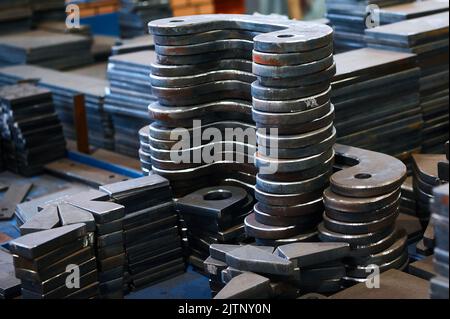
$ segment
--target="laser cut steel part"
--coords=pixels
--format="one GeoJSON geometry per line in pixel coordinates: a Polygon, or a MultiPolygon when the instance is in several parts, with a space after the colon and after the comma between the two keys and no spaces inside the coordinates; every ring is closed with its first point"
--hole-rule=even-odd
{"type": "Polygon", "coordinates": [[[401,187],[402,184],[406,178],[407,170],[405,165],[400,161],[390,156],[383,154],[347,146],[336,144],[334,148],[339,161],[354,162],[358,163],[357,165],[338,172],[333,175],[330,180],[332,191],[343,196],[360,197],[373,197],[391,192],[401,187]]]}
{"type": "Polygon", "coordinates": [[[10,185],[4,196],[0,202],[0,220],[5,220],[9,219],[13,217],[15,212],[16,206],[22,202],[26,197],[29,192],[34,185],[31,183],[19,184],[15,183],[10,185]]]}

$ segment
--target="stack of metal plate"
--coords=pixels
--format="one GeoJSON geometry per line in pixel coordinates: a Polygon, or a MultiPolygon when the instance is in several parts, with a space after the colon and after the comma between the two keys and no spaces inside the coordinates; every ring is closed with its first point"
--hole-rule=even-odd
{"type": "Polygon", "coordinates": [[[12,254],[8,251],[0,247],[0,299],[12,299],[20,296],[21,292],[21,281],[15,277],[15,270],[13,262],[13,258],[12,254]]]}
{"type": "Polygon", "coordinates": [[[326,0],[327,13],[326,16],[329,20],[335,31],[335,45],[336,53],[343,52],[350,50],[361,48],[366,46],[364,39],[364,30],[371,27],[378,22],[375,16],[380,8],[395,5],[407,3],[414,1],[415,0],[326,0]]]}
{"type": "Polygon", "coordinates": [[[237,244],[246,241],[244,219],[251,213],[254,203],[254,198],[245,189],[231,186],[216,186],[202,189],[185,196],[177,201],[177,208],[186,224],[188,233],[187,237],[189,245],[191,258],[191,263],[198,268],[203,269],[203,265],[195,262],[199,260],[202,262],[209,256],[209,246],[212,244],[237,244]]]}
{"type": "Polygon", "coordinates": [[[449,11],[449,2],[445,0],[417,0],[412,2],[395,5],[384,7],[379,10],[379,17],[381,25],[389,24],[406,20],[417,18],[434,14],[446,11],[449,11]]]}
{"type": "Polygon", "coordinates": [[[148,33],[144,35],[140,36],[130,39],[121,39],[117,41],[115,46],[112,47],[112,55],[116,55],[130,53],[139,51],[150,50],[154,50],[155,48],[154,44],[153,39],[148,33]]]}
{"type": "Polygon", "coordinates": [[[66,146],[61,123],[55,111],[51,93],[48,89],[39,88],[30,84],[20,84],[18,85],[5,86],[0,88],[0,104],[2,120],[0,125],[3,142],[3,159],[7,168],[12,171],[23,175],[30,176],[35,175],[43,171],[44,166],[48,163],[65,156],[66,150],[66,146]]]}
{"type": "Polygon", "coordinates": [[[0,64],[5,65],[28,64],[33,64],[60,70],[71,68],[91,63],[94,61],[91,52],[92,38],[80,35],[56,33],[40,30],[36,30],[0,36],[0,64]]]}
{"type": "Polygon", "coordinates": [[[121,0],[121,8],[119,12],[119,19],[122,38],[129,38],[142,35],[147,33],[147,25],[150,21],[163,18],[170,17],[172,16],[172,12],[169,0],[121,0]]]}
{"type": "Polygon", "coordinates": [[[349,243],[293,243],[276,247],[267,246],[242,246],[214,244],[210,246],[210,256],[204,263],[205,269],[210,278],[211,290],[216,299],[227,299],[296,298],[303,294],[310,292],[321,293],[333,293],[342,289],[341,280],[345,275],[345,268],[342,260],[350,255],[349,243]]]}
{"type": "Polygon", "coordinates": [[[254,213],[245,219],[247,235],[256,238],[258,243],[276,246],[283,240],[293,237],[297,242],[315,236],[316,228],[322,219],[323,207],[322,196],[323,190],[327,187],[334,160],[333,146],[336,140],[336,130],[333,125],[334,115],[334,106],[330,103],[331,81],[336,71],[336,66],[334,62],[332,41],[333,31],[329,26],[317,24],[307,24],[297,32],[293,30],[287,30],[272,36],[267,35],[263,43],[257,45],[253,52],[253,72],[258,78],[252,85],[253,107],[252,113],[258,129],[257,133],[258,151],[255,156],[255,161],[258,172],[255,191],[259,203],[254,206],[254,213]],[[282,39],[289,39],[287,43],[282,43],[282,39]],[[273,44],[268,41],[273,39],[273,44]]]}
{"type": "Polygon", "coordinates": [[[442,182],[439,178],[438,169],[438,163],[446,160],[446,155],[428,154],[414,154],[412,158],[413,160],[413,185],[415,197],[417,205],[417,214],[425,228],[430,218],[430,204],[434,198],[432,189],[442,184],[442,182]]]}
{"type": "Polygon", "coordinates": [[[125,212],[124,206],[115,203],[103,201],[105,194],[94,190],[93,197],[82,193],[74,196],[67,200],[69,204],[88,212],[93,215],[95,222],[96,229],[95,244],[95,252],[97,259],[98,276],[100,296],[103,299],[122,299],[123,295],[125,255],[123,235],[123,219],[125,212]],[[89,200],[94,197],[100,200],[89,200]]]}
{"type": "Polygon", "coordinates": [[[114,132],[111,117],[104,110],[104,104],[105,89],[108,81],[91,77],[70,73],[65,73],[30,65],[19,65],[0,69],[0,83],[15,83],[20,80],[35,79],[38,81],[38,86],[49,89],[53,94],[53,98],[57,113],[64,127],[64,133],[67,138],[75,139],[75,133],[73,115],[73,97],[78,94],[84,94],[85,100],[90,144],[101,148],[110,149],[114,149],[114,132]]]}
{"type": "Polygon", "coordinates": [[[449,299],[449,208],[448,204],[449,200],[449,185],[447,184],[434,189],[433,193],[435,198],[432,204],[432,211],[433,213],[432,218],[434,226],[434,230],[436,243],[436,247],[434,251],[434,267],[438,276],[431,279],[431,298],[436,299],[449,299]]]}
{"type": "Polygon", "coordinates": [[[145,125],[139,132],[139,136],[140,146],[139,155],[141,164],[141,168],[144,174],[146,175],[150,175],[152,170],[151,162],[151,158],[150,135],[150,129],[148,125],[145,125]]]}
{"type": "Polygon", "coordinates": [[[31,28],[31,22],[32,12],[30,4],[30,0],[5,0],[0,2],[0,34],[8,33],[17,32],[28,30],[31,28]]]}
{"type": "Polygon", "coordinates": [[[400,209],[401,213],[403,213],[412,216],[416,216],[417,214],[417,207],[416,198],[413,185],[413,177],[409,176],[405,181],[402,186],[401,189],[401,198],[400,209]]]}
{"type": "Polygon", "coordinates": [[[420,88],[422,113],[424,121],[423,138],[423,153],[442,153],[444,143],[449,139],[449,93],[448,89],[449,81],[449,68],[448,64],[449,54],[449,13],[445,12],[419,18],[408,20],[374,28],[366,31],[366,40],[371,47],[397,51],[415,53],[418,57],[418,64],[421,69],[420,88]]]}
{"type": "Polygon", "coordinates": [[[335,106],[336,117],[335,122],[338,137],[337,141],[340,143],[388,154],[403,160],[409,160],[411,152],[417,152],[421,150],[423,121],[420,105],[419,86],[420,72],[414,54],[373,49],[368,47],[335,55],[337,71],[332,84],[332,101],[335,106]]]}
{"type": "Polygon", "coordinates": [[[325,207],[324,220],[319,227],[319,236],[322,241],[329,242],[342,242],[349,243],[351,248],[350,257],[345,260],[346,271],[345,284],[351,284],[365,281],[376,265],[380,273],[393,268],[405,268],[408,264],[407,242],[408,238],[406,231],[396,227],[396,220],[399,214],[399,209],[401,192],[400,188],[406,177],[406,166],[400,161],[388,155],[336,144],[336,161],[351,163],[355,165],[335,173],[330,180],[330,187],[324,193],[324,201],[325,207]]]}
{"type": "Polygon", "coordinates": [[[33,11],[33,24],[38,23],[44,21],[65,21],[66,17],[67,17],[66,12],[66,0],[29,0],[33,11]]]}
{"type": "Polygon", "coordinates": [[[85,224],[75,224],[49,230],[28,234],[10,242],[10,249],[13,254],[16,277],[21,280],[22,292],[22,298],[27,299],[84,299],[97,298],[99,294],[99,287],[95,256],[93,250],[92,244],[89,240],[85,224]],[[76,278],[78,273],[80,277],[76,278]]]}
{"type": "Polygon", "coordinates": [[[138,132],[144,125],[148,124],[148,105],[156,101],[156,98],[152,95],[149,75],[151,72],[151,64],[156,61],[156,55],[154,51],[141,51],[137,52],[113,56],[109,58],[107,74],[109,82],[109,88],[105,97],[105,111],[111,114],[115,130],[115,151],[135,158],[138,156],[139,144],[138,132]]]}
{"type": "Polygon", "coordinates": [[[111,200],[125,206],[125,215],[123,219],[123,235],[126,255],[125,270],[129,274],[131,287],[135,289],[141,288],[172,277],[185,271],[185,264],[182,251],[178,217],[172,199],[172,194],[168,180],[157,175],[150,176],[100,187],[100,190],[108,194],[111,200]]]}

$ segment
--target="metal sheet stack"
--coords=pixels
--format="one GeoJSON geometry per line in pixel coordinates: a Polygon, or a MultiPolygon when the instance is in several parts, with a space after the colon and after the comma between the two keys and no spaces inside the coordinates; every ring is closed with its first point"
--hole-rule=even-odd
{"type": "Polygon", "coordinates": [[[125,214],[123,218],[123,237],[126,255],[125,266],[125,272],[129,273],[131,288],[138,289],[175,276],[185,271],[185,264],[182,251],[178,217],[172,199],[172,194],[168,180],[157,175],[150,176],[100,187],[100,190],[108,194],[111,200],[125,206],[125,214]]]}
{"type": "Polygon", "coordinates": [[[105,111],[111,114],[115,130],[115,150],[120,153],[134,157],[138,157],[139,143],[138,132],[144,125],[148,124],[148,106],[157,99],[152,95],[149,75],[151,72],[151,64],[156,61],[156,54],[152,51],[146,51],[137,52],[113,56],[109,58],[108,69],[107,74],[109,82],[109,88],[105,97],[105,111]]]}
{"type": "Polygon", "coordinates": [[[3,34],[28,30],[31,28],[31,22],[32,12],[29,0],[5,0],[0,3],[0,34],[3,34]]]}
{"type": "Polygon", "coordinates": [[[337,161],[357,164],[334,174],[330,180],[330,187],[324,193],[324,202],[325,206],[324,221],[319,226],[319,238],[326,242],[342,242],[349,243],[351,248],[350,257],[345,260],[346,272],[345,283],[350,285],[356,282],[364,282],[373,270],[373,265],[377,265],[380,272],[395,268],[405,268],[408,264],[407,242],[408,238],[406,231],[396,227],[396,220],[399,214],[400,196],[400,188],[406,177],[406,166],[400,161],[387,155],[336,144],[335,148],[337,161]]]}
{"type": "Polygon", "coordinates": [[[39,88],[30,84],[21,84],[17,85],[5,86],[0,88],[0,105],[2,120],[0,125],[3,142],[3,159],[5,164],[8,169],[26,176],[32,176],[42,172],[45,165],[57,159],[64,157],[66,152],[66,146],[61,123],[55,111],[51,93],[48,89],[39,88]]]}
{"type": "Polygon", "coordinates": [[[59,70],[77,67],[83,65],[94,62],[91,52],[92,38],[80,35],[66,33],[66,34],[43,31],[44,30],[36,30],[0,36],[0,65],[32,64],[59,70]]]}
{"type": "Polygon", "coordinates": [[[335,55],[337,71],[332,84],[332,101],[335,106],[336,117],[335,122],[339,143],[345,144],[391,155],[403,160],[408,160],[411,153],[420,151],[422,142],[422,132],[423,122],[420,105],[419,86],[420,70],[417,65],[415,54],[364,48],[335,55]]]}
{"type": "Polygon", "coordinates": [[[5,299],[12,299],[17,297],[21,295],[21,281],[15,277],[15,270],[13,262],[13,258],[12,254],[8,251],[0,247],[0,300],[5,299]]]}
{"type": "Polygon", "coordinates": [[[419,18],[408,20],[374,28],[366,31],[366,40],[369,46],[381,49],[415,53],[418,57],[418,64],[421,69],[420,88],[422,113],[424,121],[423,138],[423,153],[442,153],[444,143],[449,139],[449,93],[448,89],[449,79],[449,45],[448,41],[449,29],[449,13],[445,12],[419,18]]]}
{"type": "Polygon", "coordinates": [[[0,83],[15,83],[20,80],[33,79],[39,80],[38,86],[49,89],[53,94],[53,98],[57,113],[64,127],[64,135],[68,138],[75,139],[75,132],[73,118],[73,99],[74,95],[81,94],[85,96],[86,109],[89,133],[89,141],[91,145],[107,149],[114,149],[114,143],[113,137],[114,133],[111,117],[104,110],[104,105],[105,87],[107,87],[107,81],[105,80],[69,73],[64,73],[40,67],[28,65],[13,66],[0,69],[0,83]]]}
{"type": "Polygon", "coordinates": [[[119,16],[121,35],[124,38],[129,38],[145,34],[147,33],[147,23],[153,20],[164,18],[172,16],[172,12],[169,0],[121,0],[121,8],[119,12],[119,16]]]}
{"type": "Polygon", "coordinates": [[[432,217],[434,228],[436,243],[436,247],[434,251],[434,267],[438,276],[431,279],[431,299],[449,299],[449,204],[449,185],[447,184],[436,188],[433,191],[435,197],[432,204],[432,210],[433,214],[432,217]]]}
{"type": "Polygon", "coordinates": [[[99,286],[96,265],[96,260],[93,250],[92,244],[89,240],[85,224],[75,224],[62,227],[29,234],[21,237],[10,242],[10,249],[13,254],[16,277],[21,280],[22,294],[22,299],[84,299],[97,298],[99,294],[99,286]],[[72,285],[78,269],[81,276],[79,289],[72,285]]]}
{"type": "Polygon", "coordinates": [[[375,9],[383,8],[388,6],[402,4],[414,1],[415,0],[326,0],[327,13],[326,16],[329,20],[335,31],[335,45],[336,53],[343,52],[350,50],[361,48],[366,46],[364,39],[364,30],[376,21],[369,19],[367,16],[371,9],[377,8],[375,9]]]}
{"type": "Polygon", "coordinates": [[[29,0],[33,11],[33,23],[38,23],[44,21],[65,21],[66,17],[66,0],[29,0]]]}
{"type": "Polygon", "coordinates": [[[425,229],[430,219],[430,204],[434,198],[433,193],[434,188],[442,184],[442,182],[439,177],[438,168],[439,162],[447,160],[445,155],[431,154],[414,154],[412,158],[413,160],[413,186],[417,208],[417,215],[425,229]]]}
{"type": "Polygon", "coordinates": [[[255,163],[259,171],[255,188],[257,203],[254,208],[254,213],[245,219],[247,235],[256,238],[258,243],[265,245],[278,246],[285,240],[300,241],[312,238],[316,233],[316,228],[322,218],[323,209],[322,194],[328,183],[332,170],[334,155],[333,147],[336,136],[336,131],[333,125],[334,115],[334,106],[330,103],[331,80],[336,70],[332,52],[333,29],[325,25],[307,24],[299,30],[300,36],[293,30],[281,31],[271,37],[261,37],[261,42],[256,42],[253,54],[253,72],[257,77],[257,81],[252,84],[253,108],[253,117],[258,129],[257,135],[258,151],[255,156],[255,163]],[[282,43],[286,38],[290,42],[282,43]],[[273,41],[271,45],[269,39],[273,41]]]}
{"type": "Polygon", "coordinates": [[[342,290],[341,280],[345,273],[345,268],[342,260],[349,256],[350,250],[348,243],[292,243],[275,248],[270,246],[242,246],[214,244],[210,246],[210,256],[204,263],[205,269],[210,278],[210,285],[213,296],[217,299],[232,299],[295,298],[311,292],[328,294],[342,290]]]}
{"type": "Polygon", "coordinates": [[[213,244],[238,244],[246,241],[244,223],[244,219],[251,213],[254,203],[254,198],[245,189],[232,186],[218,186],[201,189],[177,200],[177,208],[187,227],[187,235],[190,253],[190,261],[196,268],[203,269],[203,262],[209,255],[209,246],[213,244]]]}
{"type": "Polygon", "coordinates": [[[150,175],[152,171],[151,158],[150,135],[150,129],[148,125],[145,125],[139,132],[139,136],[140,146],[139,155],[141,164],[141,168],[145,176],[146,175],[150,175]]]}
{"type": "Polygon", "coordinates": [[[384,7],[379,10],[379,16],[381,25],[389,24],[430,15],[446,11],[449,11],[449,2],[445,0],[442,1],[438,0],[416,0],[412,2],[395,5],[391,5],[384,7]]]}

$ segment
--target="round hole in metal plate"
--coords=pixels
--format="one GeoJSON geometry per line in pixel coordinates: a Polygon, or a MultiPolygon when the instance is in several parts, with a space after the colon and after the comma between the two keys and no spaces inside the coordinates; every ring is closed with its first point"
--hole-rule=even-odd
{"type": "Polygon", "coordinates": [[[225,200],[230,198],[234,195],[229,191],[225,190],[216,190],[209,192],[203,196],[204,200],[209,201],[216,201],[225,200]]]}
{"type": "Polygon", "coordinates": [[[360,174],[356,174],[354,177],[357,179],[368,179],[372,178],[372,175],[371,174],[361,173],[360,174]]]}

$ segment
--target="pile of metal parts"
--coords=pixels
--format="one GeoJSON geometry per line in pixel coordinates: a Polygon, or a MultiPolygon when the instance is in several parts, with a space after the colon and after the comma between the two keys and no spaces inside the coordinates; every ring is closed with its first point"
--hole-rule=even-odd
{"type": "Polygon", "coordinates": [[[20,296],[21,292],[21,281],[15,277],[15,270],[13,262],[13,258],[12,254],[8,251],[0,247],[0,299],[12,299],[20,296]]]}
{"type": "Polygon", "coordinates": [[[364,34],[365,29],[370,27],[375,23],[377,23],[376,18],[369,15],[379,14],[374,9],[378,10],[388,6],[407,3],[415,0],[326,0],[327,13],[326,15],[335,31],[335,46],[337,53],[365,47],[364,34]]]}
{"type": "Polygon", "coordinates": [[[112,55],[117,55],[124,54],[141,51],[148,50],[154,50],[154,46],[153,39],[148,33],[144,35],[140,36],[129,39],[123,39],[117,40],[115,45],[112,48],[112,55]]]}
{"type": "Polygon", "coordinates": [[[442,146],[449,138],[449,92],[448,88],[449,82],[449,45],[448,41],[449,31],[449,11],[420,18],[413,19],[374,28],[366,31],[366,40],[369,46],[386,50],[403,51],[417,54],[418,64],[421,69],[420,85],[421,105],[424,123],[423,136],[423,153],[442,153],[442,146]]]}
{"type": "Polygon", "coordinates": [[[324,193],[325,212],[323,216],[323,221],[319,227],[319,236],[322,241],[329,242],[342,242],[350,244],[351,252],[350,257],[345,260],[346,272],[344,283],[352,284],[365,281],[371,272],[371,265],[378,265],[381,272],[394,268],[403,269],[408,265],[407,241],[408,237],[406,231],[396,227],[396,220],[399,214],[399,209],[401,193],[400,188],[406,177],[406,167],[401,161],[387,155],[347,146],[336,145],[336,162],[349,167],[335,173],[330,180],[330,187],[324,193]]]}
{"type": "Polygon", "coordinates": [[[177,200],[177,208],[187,228],[187,237],[190,257],[189,262],[199,269],[203,270],[203,262],[209,255],[209,247],[213,244],[237,244],[245,242],[247,238],[245,233],[244,220],[252,211],[254,203],[254,197],[243,188],[232,186],[218,186],[201,189],[177,200]]]}
{"type": "Polygon", "coordinates": [[[0,36],[0,65],[32,64],[59,70],[82,66],[93,62],[92,52],[91,54],[92,38],[74,34],[49,32],[41,30],[36,30],[19,33],[16,33],[0,36]]]}
{"type": "Polygon", "coordinates": [[[105,97],[105,111],[111,114],[115,131],[115,150],[116,152],[136,158],[138,154],[139,146],[138,133],[141,128],[148,123],[148,105],[155,102],[156,98],[152,96],[149,75],[151,72],[151,64],[156,61],[156,54],[152,51],[145,50],[137,52],[113,56],[109,58],[107,74],[109,83],[108,91],[105,97]]]}
{"type": "Polygon", "coordinates": [[[173,16],[169,0],[120,0],[121,8],[119,12],[119,20],[121,35],[124,38],[129,38],[141,35],[147,33],[147,22],[154,20],[173,16]]]}
{"type": "Polygon", "coordinates": [[[349,145],[387,154],[394,156],[404,161],[409,161],[412,152],[417,152],[421,151],[423,122],[420,104],[419,87],[420,69],[417,65],[415,54],[373,49],[368,47],[335,55],[337,70],[332,86],[332,101],[335,106],[336,114],[335,124],[338,136],[337,141],[342,144],[349,145]]]}
{"type": "Polygon", "coordinates": [[[400,4],[394,5],[390,5],[386,7],[380,8],[378,12],[381,25],[389,24],[406,20],[417,18],[434,14],[446,11],[449,11],[449,1],[431,0],[416,0],[411,2],[400,4]]]}
{"type": "Polygon", "coordinates": [[[175,276],[185,271],[185,264],[182,251],[178,217],[172,199],[172,193],[168,181],[157,175],[152,175],[147,177],[130,180],[100,187],[100,190],[108,194],[111,200],[125,207],[125,215],[123,219],[123,241],[126,255],[126,259],[124,264],[126,285],[132,289],[138,289],[175,276]]]}
{"type": "Polygon", "coordinates": [[[12,171],[27,176],[33,176],[42,172],[45,165],[50,162],[65,156],[66,148],[62,125],[55,111],[52,98],[52,94],[49,90],[40,88],[30,84],[21,84],[17,85],[5,86],[0,88],[0,112],[2,119],[0,125],[0,130],[2,137],[2,154],[3,160],[7,168],[12,171]]]}
{"type": "Polygon", "coordinates": [[[14,32],[18,32],[28,30],[31,28],[32,16],[32,12],[31,8],[29,4],[29,0],[5,0],[0,2],[0,34],[4,34],[14,32]]]}
{"type": "Polygon", "coordinates": [[[99,294],[99,284],[97,280],[96,258],[95,258],[91,239],[88,234],[86,224],[76,224],[29,234],[21,237],[10,242],[9,246],[14,258],[15,276],[21,280],[22,299],[84,299],[97,298],[99,294]],[[77,270],[66,266],[77,265],[81,275],[79,279],[79,288],[69,276],[76,276],[77,270]]]}
{"type": "Polygon", "coordinates": [[[33,23],[36,24],[43,21],[65,21],[66,17],[67,17],[66,12],[66,0],[30,0],[30,4],[33,11],[33,23]]]}
{"type": "Polygon", "coordinates": [[[64,134],[66,138],[75,139],[75,134],[73,110],[73,103],[74,95],[84,94],[89,134],[89,143],[94,146],[112,150],[114,147],[114,132],[111,117],[104,110],[104,105],[105,87],[107,87],[107,81],[101,79],[69,73],[65,73],[30,65],[19,65],[0,69],[0,84],[13,84],[23,80],[36,79],[38,86],[49,89],[53,94],[53,98],[57,113],[64,127],[64,134]]]}
{"type": "Polygon", "coordinates": [[[349,243],[304,243],[294,243],[280,246],[276,248],[269,246],[253,246],[219,245],[215,244],[210,246],[210,256],[204,263],[206,272],[209,274],[212,293],[216,299],[238,299],[296,298],[311,292],[331,294],[341,289],[341,279],[345,274],[345,268],[342,260],[350,255],[349,243]]]}
{"type": "Polygon", "coordinates": [[[449,184],[444,185],[434,189],[434,195],[435,197],[432,204],[432,213],[433,211],[432,220],[434,225],[434,229],[436,245],[434,252],[434,266],[437,276],[431,279],[431,298],[436,299],[449,299],[449,184]]]}
{"type": "Polygon", "coordinates": [[[152,173],[151,154],[150,138],[149,133],[150,135],[150,129],[148,125],[146,125],[140,130],[139,131],[139,140],[140,144],[139,155],[141,166],[142,172],[143,170],[144,175],[148,176],[152,173]]]}

